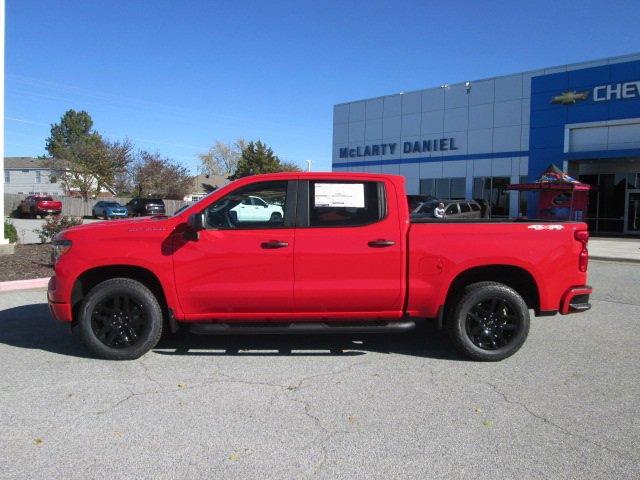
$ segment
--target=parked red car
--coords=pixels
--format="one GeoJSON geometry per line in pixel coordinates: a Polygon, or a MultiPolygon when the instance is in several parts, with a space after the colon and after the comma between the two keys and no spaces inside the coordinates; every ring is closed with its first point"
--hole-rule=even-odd
{"type": "Polygon", "coordinates": [[[39,216],[43,217],[47,215],[59,215],[62,211],[62,204],[60,201],[56,201],[50,196],[31,195],[22,200],[19,206],[19,213],[21,218],[35,218],[39,216]]]}
{"type": "Polygon", "coordinates": [[[555,223],[514,219],[410,219],[402,176],[347,173],[282,173],[243,178],[227,185],[172,217],[157,217],[82,225],[62,232],[55,240],[55,275],[49,283],[48,298],[52,316],[77,328],[84,343],[98,356],[109,359],[134,359],[155,347],[164,329],[186,328],[195,333],[206,334],[403,332],[413,329],[420,320],[432,319],[448,330],[455,346],[465,355],[476,360],[499,360],[514,354],[524,342],[529,330],[529,309],[539,316],[579,312],[589,309],[591,287],[587,286],[587,224],[576,222],[555,223]],[[237,207],[258,196],[268,205],[279,205],[285,215],[277,217],[239,216],[237,207]]]}

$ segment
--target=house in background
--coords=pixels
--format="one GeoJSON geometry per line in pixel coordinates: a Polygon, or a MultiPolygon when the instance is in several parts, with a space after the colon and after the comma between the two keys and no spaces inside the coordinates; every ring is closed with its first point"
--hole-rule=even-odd
{"type": "MultiPolygon", "coordinates": [[[[4,175],[5,193],[31,195],[35,194],[61,196],[79,196],[78,191],[73,189],[66,189],[62,179],[64,172],[63,167],[59,170],[53,170],[46,165],[46,161],[38,158],[28,157],[5,157],[4,168],[4,175]]],[[[110,198],[115,196],[115,192],[111,187],[101,188],[98,198],[110,198]]]]}
{"type": "Polygon", "coordinates": [[[189,202],[194,202],[200,200],[211,192],[225,185],[230,182],[225,176],[213,175],[199,174],[193,178],[192,186],[189,193],[184,197],[184,201],[189,202]]]}
{"type": "Polygon", "coordinates": [[[30,195],[31,194],[54,195],[60,196],[65,194],[65,189],[63,185],[60,181],[61,177],[46,166],[44,161],[33,157],[5,157],[4,164],[4,189],[5,193],[30,195]]]}

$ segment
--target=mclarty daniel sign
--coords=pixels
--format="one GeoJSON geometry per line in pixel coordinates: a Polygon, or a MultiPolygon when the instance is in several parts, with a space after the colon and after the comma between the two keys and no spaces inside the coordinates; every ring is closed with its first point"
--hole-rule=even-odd
{"type": "MultiPolygon", "coordinates": [[[[450,137],[448,138],[441,138],[411,142],[407,141],[402,144],[402,150],[404,154],[413,153],[444,151],[457,150],[458,148],[455,143],[455,138],[450,137]]],[[[380,155],[395,154],[397,151],[398,143],[385,143],[381,144],[376,144],[354,147],[356,148],[339,148],[339,158],[376,156],[380,155]]]]}

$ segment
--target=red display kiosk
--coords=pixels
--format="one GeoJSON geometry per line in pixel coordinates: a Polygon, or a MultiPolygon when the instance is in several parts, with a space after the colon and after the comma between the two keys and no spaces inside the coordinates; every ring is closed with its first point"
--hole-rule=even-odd
{"type": "Polygon", "coordinates": [[[536,182],[523,184],[512,184],[508,186],[507,190],[536,193],[537,201],[529,202],[530,206],[526,216],[533,218],[556,220],[566,220],[585,221],[588,209],[589,193],[594,187],[580,182],[570,177],[554,165],[550,165],[536,182]]]}

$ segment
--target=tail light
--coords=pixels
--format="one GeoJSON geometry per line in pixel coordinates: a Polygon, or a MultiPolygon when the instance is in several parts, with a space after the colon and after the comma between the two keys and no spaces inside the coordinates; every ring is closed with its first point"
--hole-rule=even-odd
{"type": "Polygon", "coordinates": [[[581,230],[579,231],[575,231],[574,236],[577,241],[581,242],[582,247],[581,251],[579,255],[579,270],[586,273],[588,265],[588,250],[587,246],[589,237],[589,232],[586,230],[581,230]]]}

